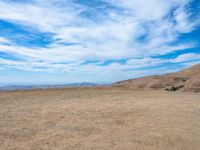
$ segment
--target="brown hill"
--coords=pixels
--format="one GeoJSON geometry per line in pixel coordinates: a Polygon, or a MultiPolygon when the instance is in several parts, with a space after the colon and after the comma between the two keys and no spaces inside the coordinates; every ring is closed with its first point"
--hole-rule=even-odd
{"type": "Polygon", "coordinates": [[[178,72],[167,74],[159,76],[150,76],[141,78],[125,80],[126,81],[121,81],[113,84],[114,87],[123,87],[132,89],[137,90],[165,90],[174,91],[178,90],[183,91],[200,92],[200,64],[199,64],[178,72]]]}

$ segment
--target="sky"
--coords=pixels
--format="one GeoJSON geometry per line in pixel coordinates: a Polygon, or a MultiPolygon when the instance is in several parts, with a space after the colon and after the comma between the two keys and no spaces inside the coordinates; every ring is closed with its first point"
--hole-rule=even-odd
{"type": "Polygon", "coordinates": [[[78,82],[110,83],[131,78],[141,77],[150,75],[161,74],[177,71],[199,63],[200,63],[200,0],[110,0],[0,0],[0,85],[11,84],[62,84],[78,82]]]}

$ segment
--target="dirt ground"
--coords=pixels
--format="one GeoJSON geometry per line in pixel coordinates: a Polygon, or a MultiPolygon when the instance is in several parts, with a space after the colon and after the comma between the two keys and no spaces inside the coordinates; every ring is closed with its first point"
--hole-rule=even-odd
{"type": "Polygon", "coordinates": [[[0,92],[0,149],[3,150],[200,150],[200,94],[196,93],[167,92],[157,91],[134,91],[122,89],[101,89],[96,88],[92,89],[61,89],[8,92],[0,92]]]}

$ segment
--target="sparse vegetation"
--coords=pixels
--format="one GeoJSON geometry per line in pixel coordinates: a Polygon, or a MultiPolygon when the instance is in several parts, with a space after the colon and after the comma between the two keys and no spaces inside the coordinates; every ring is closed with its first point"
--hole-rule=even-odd
{"type": "Polygon", "coordinates": [[[167,91],[176,91],[184,87],[183,85],[179,86],[172,86],[169,88],[164,89],[167,91]]]}
{"type": "Polygon", "coordinates": [[[169,91],[176,91],[178,89],[174,86],[169,87],[171,88],[167,88],[164,90],[169,91]]]}

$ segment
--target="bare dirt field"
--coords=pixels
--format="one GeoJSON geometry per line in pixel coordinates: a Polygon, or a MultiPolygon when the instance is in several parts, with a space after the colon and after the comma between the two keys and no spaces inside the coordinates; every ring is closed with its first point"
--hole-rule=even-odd
{"type": "Polygon", "coordinates": [[[100,89],[96,88],[92,89],[60,89],[6,92],[0,92],[0,149],[3,150],[200,150],[200,94],[196,93],[171,92],[153,91],[135,91],[120,89],[105,88],[100,89]]]}

